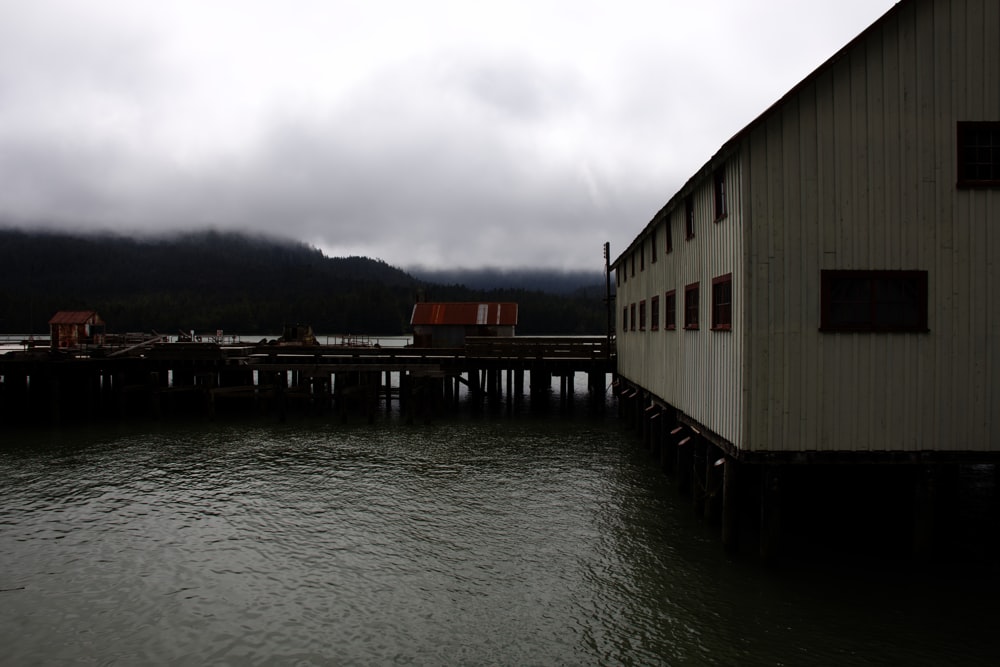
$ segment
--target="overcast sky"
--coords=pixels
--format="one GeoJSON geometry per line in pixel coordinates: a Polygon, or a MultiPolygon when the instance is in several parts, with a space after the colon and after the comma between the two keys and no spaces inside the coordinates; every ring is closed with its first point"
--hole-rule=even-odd
{"type": "Polygon", "coordinates": [[[33,228],[94,229],[139,233],[210,228],[268,232],[313,244],[330,256],[367,255],[399,266],[601,268],[605,240],[615,256],[671,196],[723,143],[892,6],[895,0],[656,0],[491,2],[426,0],[0,0],[0,225],[33,228]]]}

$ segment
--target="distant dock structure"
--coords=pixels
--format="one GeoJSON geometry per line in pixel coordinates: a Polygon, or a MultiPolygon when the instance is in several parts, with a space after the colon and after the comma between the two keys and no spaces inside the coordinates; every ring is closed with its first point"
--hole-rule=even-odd
{"type": "MultiPolygon", "coordinates": [[[[776,556],[783,536],[830,530],[858,543],[894,535],[919,554],[950,549],[949,525],[964,518],[951,511],[963,469],[996,470],[1000,456],[1000,166],[1000,4],[992,0],[903,0],[729,140],[672,196],[611,264],[617,289],[617,391],[622,412],[705,515],[718,523],[727,548],[749,534],[766,560],[776,556]]],[[[998,533],[996,512],[978,526],[982,534],[998,533]]]]}
{"type": "Polygon", "coordinates": [[[374,419],[379,410],[397,406],[406,421],[425,421],[457,411],[462,405],[498,407],[512,413],[519,410],[525,397],[533,399],[552,392],[554,378],[560,378],[559,399],[563,404],[572,401],[576,373],[586,374],[592,406],[602,408],[614,368],[614,352],[604,337],[465,337],[462,347],[383,347],[352,336],[337,344],[271,342],[244,344],[218,336],[188,336],[181,343],[164,336],[149,336],[142,340],[122,340],[115,346],[85,347],[70,351],[35,346],[0,356],[0,423],[10,426],[46,423],[70,423],[107,418],[164,418],[174,415],[215,415],[217,411],[276,415],[280,420],[297,413],[324,415],[342,419],[374,419]]]}

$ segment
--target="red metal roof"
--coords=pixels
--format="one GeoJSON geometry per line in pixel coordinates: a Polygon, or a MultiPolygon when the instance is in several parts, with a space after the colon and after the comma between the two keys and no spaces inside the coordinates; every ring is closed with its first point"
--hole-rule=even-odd
{"type": "Polygon", "coordinates": [[[98,320],[96,311],[91,310],[87,311],[59,311],[49,320],[48,324],[84,324],[93,323],[98,320]]]}
{"type": "Polygon", "coordinates": [[[423,302],[415,304],[411,318],[411,325],[454,325],[463,326],[486,325],[516,326],[518,305],[514,303],[436,303],[423,302]]]}

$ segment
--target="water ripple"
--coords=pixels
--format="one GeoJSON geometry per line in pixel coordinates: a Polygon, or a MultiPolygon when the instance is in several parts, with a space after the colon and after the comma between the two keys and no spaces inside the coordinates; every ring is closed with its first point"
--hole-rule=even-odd
{"type": "MultiPolygon", "coordinates": [[[[427,428],[295,426],[271,428],[216,425],[151,433],[92,432],[52,442],[19,444],[0,451],[0,632],[9,664],[76,662],[110,664],[740,664],[821,664],[873,650],[884,656],[895,649],[877,636],[888,627],[883,618],[870,633],[849,620],[857,611],[847,599],[816,601],[759,572],[728,562],[652,465],[622,450],[620,433],[604,423],[474,422],[445,423],[427,428]],[[849,641],[825,635],[835,629],[855,638],[849,641]]],[[[905,635],[901,619],[888,628],[905,635]]],[[[983,645],[963,643],[972,656],[983,645]]]]}

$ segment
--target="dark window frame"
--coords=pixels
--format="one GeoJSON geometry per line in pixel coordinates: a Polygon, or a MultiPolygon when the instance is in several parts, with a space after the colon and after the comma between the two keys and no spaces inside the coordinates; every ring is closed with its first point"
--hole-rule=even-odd
{"type": "Polygon", "coordinates": [[[726,196],[726,180],[724,167],[721,167],[713,173],[713,190],[714,212],[714,221],[719,222],[728,216],[728,210],[726,196]]]}
{"type": "Polygon", "coordinates": [[[640,265],[640,272],[643,272],[645,268],[645,239],[641,239],[639,244],[638,253],[639,251],[640,265]]]}
{"type": "Polygon", "coordinates": [[[651,240],[650,244],[651,250],[651,264],[655,264],[657,261],[657,231],[655,227],[651,231],[651,240]]]}
{"type": "Polygon", "coordinates": [[[924,270],[822,270],[820,278],[820,331],[835,333],[928,333],[928,272],[924,270]],[[902,292],[907,298],[902,300],[897,296],[902,292]]]}
{"type": "Polygon", "coordinates": [[[699,281],[685,285],[684,316],[684,330],[699,330],[700,309],[699,307],[700,295],[700,290],[699,281]]]}
{"type": "Polygon", "coordinates": [[[668,290],[664,296],[664,330],[669,330],[671,331],[676,329],[676,290],[668,290]]]}
{"type": "Polygon", "coordinates": [[[630,330],[635,332],[636,328],[636,304],[633,302],[630,306],[630,330]]]}
{"type": "Polygon", "coordinates": [[[647,326],[646,307],[646,300],[639,300],[638,308],[639,326],[639,331],[645,331],[647,326]]]}
{"type": "Polygon", "coordinates": [[[622,310],[623,319],[622,320],[622,332],[629,332],[628,324],[629,324],[628,320],[628,316],[629,310],[628,306],[624,306],[622,310]]]}
{"type": "Polygon", "coordinates": [[[956,124],[957,178],[957,187],[961,188],[1000,187],[1000,121],[961,121],[956,124]]]}
{"type": "Polygon", "coordinates": [[[659,331],[660,305],[660,299],[659,294],[650,298],[650,331],[659,331]]]}
{"type": "Polygon", "coordinates": [[[688,195],[684,200],[685,218],[685,228],[686,240],[690,241],[695,238],[695,223],[694,200],[692,195],[688,195]]]}
{"type": "Polygon", "coordinates": [[[732,331],[732,272],[712,279],[712,319],[711,330],[716,331],[732,331]]]}
{"type": "Polygon", "coordinates": [[[670,254],[673,250],[671,227],[671,216],[668,216],[666,221],[665,228],[665,253],[670,254]]]}

